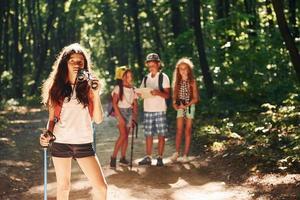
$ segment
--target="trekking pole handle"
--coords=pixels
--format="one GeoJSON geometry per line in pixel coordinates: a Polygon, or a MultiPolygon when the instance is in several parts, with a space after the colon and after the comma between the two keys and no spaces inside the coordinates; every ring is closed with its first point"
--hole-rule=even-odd
{"type": "Polygon", "coordinates": [[[56,138],[54,134],[49,130],[47,130],[43,133],[44,137],[50,137],[49,144],[49,145],[45,146],[41,146],[44,148],[48,148],[49,146],[50,144],[51,146],[52,142],[56,140],[56,138]]]}
{"type": "Polygon", "coordinates": [[[138,135],[138,123],[134,120],[132,120],[132,124],[133,123],[136,130],[135,133],[136,131],[136,139],[138,135]]]}

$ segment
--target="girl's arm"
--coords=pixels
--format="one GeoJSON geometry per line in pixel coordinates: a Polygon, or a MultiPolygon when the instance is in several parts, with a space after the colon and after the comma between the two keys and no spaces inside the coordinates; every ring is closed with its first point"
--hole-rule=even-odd
{"type": "Polygon", "coordinates": [[[177,93],[176,95],[175,87],[173,88],[172,101],[172,105],[175,110],[178,110],[179,108],[179,107],[176,103],[177,98],[176,100],[177,93]]]}
{"type": "Polygon", "coordinates": [[[55,123],[55,110],[54,105],[53,107],[50,103],[48,106],[49,117],[47,126],[47,130],[51,131],[53,134],[53,131],[55,123]]]}
{"type": "Polygon", "coordinates": [[[104,117],[102,104],[101,101],[99,94],[99,90],[95,90],[93,97],[94,108],[93,111],[93,121],[97,124],[101,123],[102,122],[104,117]]]}
{"type": "Polygon", "coordinates": [[[119,108],[118,105],[119,98],[119,94],[115,93],[113,93],[112,102],[112,106],[113,106],[116,117],[119,121],[120,124],[123,123],[125,124],[125,120],[121,113],[119,108]]]}
{"type": "Polygon", "coordinates": [[[187,106],[191,106],[189,105],[195,104],[199,102],[199,96],[198,89],[196,84],[196,80],[194,80],[192,84],[192,99],[187,106]]]}

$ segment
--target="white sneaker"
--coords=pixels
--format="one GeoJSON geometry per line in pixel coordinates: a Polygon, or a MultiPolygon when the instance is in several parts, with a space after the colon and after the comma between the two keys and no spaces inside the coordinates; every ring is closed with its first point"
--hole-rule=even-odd
{"type": "Polygon", "coordinates": [[[182,163],[186,163],[190,161],[189,160],[188,156],[184,155],[181,160],[182,163]]]}
{"type": "Polygon", "coordinates": [[[179,156],[179,154],[180,153],[177,152],[173,153],[170,159],[172,162],[176,162],[179,156]]]}

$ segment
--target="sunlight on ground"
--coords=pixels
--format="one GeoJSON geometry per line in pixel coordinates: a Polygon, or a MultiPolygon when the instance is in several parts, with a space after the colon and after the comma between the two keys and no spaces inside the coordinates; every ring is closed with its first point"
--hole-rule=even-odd
{"type": "Polygon", "coordinates": [[[26,161],[22,161],[6,160],[1,160],[0,163],[1,164],[8,166],[12,166],[23,167],[28,167],[32,166],[32,163],[26,161]]]}
{"type": "Polygon", "coordinates": [[[176,183],[174,184],[178,187],[179,186],[183,188],[178,188],[171,196],[172,199],[177,200],[187,200],[185,199],[194,200],[225,200],[240,199],[238,200],[247,199],[251,199],[250,196],[250,190],[251,189],[247,190],[244,188],[233,187],[229,187],[223,182],[212,182],[205,184],[201,186],[190,186],[186,184],[181,180],[178,181],[182,183],[176,183]]]}
{"type": "Polygon", "coordinates": [[[10,120],[10,123],[13,124],[21,124],[36,123],[40,123],[41,121],[41,119],[35,119],[37,120],[31,119],[29,120],[10,120]]]}
{"type": "Polygon", "coordinates": [[[289,174],[285,176],[277,174],[268,174],[261,177],[255,176],[251,176],[253,177],[248,178],[246,182],[250,183],[253,182],[258,183],[264,185],[273,184],[271,185],[287,184],[291,184],[295,183],[300,182],[300,174],[289,174]]]}

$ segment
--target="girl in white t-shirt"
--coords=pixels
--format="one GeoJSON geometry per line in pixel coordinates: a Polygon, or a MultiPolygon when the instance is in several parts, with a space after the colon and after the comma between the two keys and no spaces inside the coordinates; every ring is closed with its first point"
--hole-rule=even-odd
{"type": "Polygon", "coordinates": [[[128,144],[128,137],[130,128],[133,126],[132,120],[137,121],[137,96],[134,90],[133,83],[133,73],[129,68],[123,71],[122,79],[118,80],[118,85],[113,89],[112,94],[112,102],[116,118],[118,121],[118,128],[120,134],[115,144],[114,150],[111,158],[110,165],[111,169],[116,167],[116,160],[119,149],[121,148],[121,157],[119,163],[124,165],[128,165],[130,163],[126,159],[126,152],[128,144]]]}
{"type": "Polygon", "coordinates": [[[103,119],[103,111],[99,93],[100,89],[99,82],[94,76],[92,80],[85,79],[79,82],[78,72],[84,69],[86,73],[91,73],[91,64],[89,56],[84,48],[76,42],[63,48],[52,67],[52,71],[48,78],[44,83],[42,87],[42,95],[43,103],[47,106],[49,113],[48,129],[46,134],[40,134],[40,144],[46,148],[51,140],[49,136],[54,135],[56,139],[50,148],[56,176],[57,184],[57,199],[69,199],[71,172],[72,157],[76,160],[82,170],[89,180],[93,188],[93,193],[94,199],[102,200],[106,199],[107,189],[107,184],[98,159],[92,146],[93,138],[92,123],[101,123],[103,119]]]}

